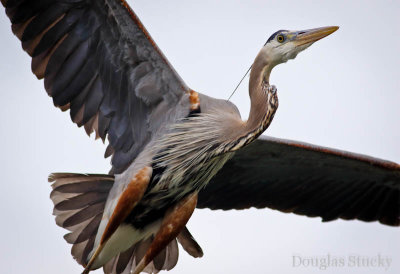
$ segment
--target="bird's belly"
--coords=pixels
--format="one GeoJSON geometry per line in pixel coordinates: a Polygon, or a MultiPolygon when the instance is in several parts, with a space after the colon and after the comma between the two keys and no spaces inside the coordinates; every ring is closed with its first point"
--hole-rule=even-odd
{"type": "MultiPolygon", "coordinates": [[[[179,182],[175,181],[173,183],[152,181],[142,200],[137,204],[129,215],[109,240],[95,262],[93,268],[98,268],[110,259],[117,254],[126,250],[134,244],[151,236],[156,233],[167,210],[177,202],[188,194],[199,190],[204,187],[211,179],[234,154],[224,154],[224,155],[213,158],[206,162],[198,169],[194,169],[185,175],[184,179],[179,182]],[[168,186],[165,188],[157,188],[158,184],[162,184],[168,186]]],[[[176,180],[177,179],[169,177],[173,180],[176,180]]]]}
{"type": "Polygon", "coordinates": [[[223,166],[233,155],[233,153],[227,153],[220,156],[215,157],[209,160],[197,169],[193,169],[184,176],[179,179],[172,176],[158,176],[159,181],[152,181],[148,190],[145,194],[142,200],[132,211],[125,222],[130,224],[136,228],[141,229],[154,222],[162,219],[166,211],[177,202],[190,193],[198,191],[207,185],[207,184],[223,166]],[[167,179],[171,181],[168,182],[162,181],[167,179]],[[161,185],[166,187],[158,187],[161,185]]]}
{"type": "MultiPolygon", "coordinates": [[[[148,238],[155,234],[159,228],[161,223],[156,221],[148,225],[143,229],[138,229],[130,225],[125,223],[118,227],[118,228],[107,242],[93,264],[92,269],[96,269],[102,266],[106,263],[117,254],[126,250],[132,246],[140,241],[148,238]]],[[[89,257],[93,256],[91,253],[89,257]]],[[[92,253],[95,251],[93,249],[92,253]]]]}

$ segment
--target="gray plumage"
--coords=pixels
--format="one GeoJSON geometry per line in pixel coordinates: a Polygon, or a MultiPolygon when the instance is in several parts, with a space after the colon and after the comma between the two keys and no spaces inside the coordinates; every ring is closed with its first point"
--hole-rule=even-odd
{"type": "MultiPolygon", "coordinates": [[[[229,101],[212,98],[189,89],[169,63],[125,0],[1,0],[12,23],[12,31],[21,40],[23,49],[32,57],[32,71],[40,79],[44,79],[44,87],[56,106],[64,111],[70,110],[71,120],[90,134],[94,132],[97,138],[109,141],[104,155],[111,158],[112,168],[109,175],[57,173],[49,176],[53,189],[50,196],[53,202],[57,225],[70,231],[64,238],[72,247],[71,254],[88,271],[101,267],[109,274],[131,273],[147,253],[171,208],[187,197],[198,197],[198,207],[216,209],[242,209],[252,207],[266,207],[309,216],[320,216],[326,221],[338,218],[380,222],[392,226],[400,226],[400,188],[399,165],[378,160],[282,140],[258,138],[270,125],[278,107],[277,89],[268,82],[272,68],[293,58],[316,41],[336,31],[339,27],[329,27],[300,31],[281,30],[273,34],[256,57],[251,69],[249,85],[251,108],[248,120],[243,121],[237,108],[229,101]],[[128,193],[134,178],[147,187],[133,209],[123,202],[138,193],[128,193]],[[111,220],[119,221],[109,238],[103,240],[111,220]],[[118,215],[125,207],[130,209],[127,215],[118,215]],[[144,170],[146,174],[138,179],[134,176],[144,170]]],[[[178,261],[178,241],[192,257],[201,257],[204,253],[185,225],[153,258],[144,270],[150,273],[172,269],[178,261]]]]}

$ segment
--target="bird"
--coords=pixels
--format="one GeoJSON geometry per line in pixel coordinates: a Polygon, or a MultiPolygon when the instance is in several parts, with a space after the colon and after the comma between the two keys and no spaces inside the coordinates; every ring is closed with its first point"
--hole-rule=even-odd
{"type": "Polygon", "coordinates": [[[177,240],[191,256],[202,257],[203,251],[185,226],[195,208],[228,209],[262,208],[266,207],[308,216],[320,216],[325,221],[341,218],[380,222],[387,225],[399,226],[399,166],[395,163],[296,142],[260,136],[271,123],[278,105],[277,88],[268,82],[272,68],[291,59],[318,40],[336,31],[338,27],[327,27],[302,31],[281,30],[273,34],[262,48],[252,65],[249,88],[251,107],[249,119],[243,122],[236,107],[228,101],[211,98],[188,88],[166,59],[135,14],[125,1],[109,0],[87,1],[69,0],[60,1],[50,0],[41,1],[1,0],[12,23],[13,32],[22,42],[23,49],[32,57],[32,70],[39,79],[44,78],[45,88],[57,107],[64,111],[69,109],[72,121],[109,143],[105,156],[111,156],[112,169],[108,175],[92,174],[57,173],[49,176],[53,189],[51,196],[58,225],[72,231],[64,237],[72,245],[72,256],[85,267],[84,273],[103,266],[105,273],[155,272],[172,269],[177,262],[177,240]]]}

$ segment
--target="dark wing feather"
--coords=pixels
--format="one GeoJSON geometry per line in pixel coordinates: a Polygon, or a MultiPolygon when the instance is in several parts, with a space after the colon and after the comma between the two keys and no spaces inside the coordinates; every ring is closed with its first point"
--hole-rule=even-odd
{"type": "Polygon", "coordinates": [[[12,23],[12,30],[22,42],[23,47],[32,57],[32,70],[39,79],[44,78],[45,88],[49,95],[53,97],[54,105],[64,110],[70,109],[71,119],[79,126],[84,126],[88,134],[94,131],[97,137],[104,139],[108,137],[109,143],[108,156],[112,155],[113,172],[120,173],[130,164],[150,139],[155,129],[169,119],[164,110],[166,105],[172,110],[179,102],[188,89],[167,61],[139,20],[124,0],[2,0],[2,4],[6,7],[6,12],[12,23]]]}
{"type": "Polygon", "coordinates": [[[400,165],[366,156],[285,140],[263,136],[248,146],[238,151],[234,156],[211,181],[205,189],[200,192],[198,204],[199,208],[221,209],[226,210],[232,209],[261,208],[267,207],[285,212],[290,212],[311,217],[321,216],[323,221],[330,221],[339,218],[348,220],[357,219],[364,221],[378,221],[387,225],[400,226],[400,165]]]}

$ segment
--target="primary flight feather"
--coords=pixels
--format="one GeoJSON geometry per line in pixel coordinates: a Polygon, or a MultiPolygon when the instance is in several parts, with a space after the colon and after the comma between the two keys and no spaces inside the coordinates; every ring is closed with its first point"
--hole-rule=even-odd
{"type": "Polygon", "coordinates": [[[272,35],[254,60],[250,74],[249,93],[251,102],[250,119],[243,121],[237,108],[230,101],[211,98],[188,88],[166,59],[136,15],[124,0],[1,0],[12,23],[12,31],[21,40],[23,49],[32,57],[32,71],[40,79],[44,79],[45,90],[53,99],[54,105],[64,111],[69,110],[72,121],[109,143],[105,155],[111,157],[112,168],[108,175],[94,174],[55,173],[50,176],[56,223],[70,231],[64,238],[72,245],[72,256],[85,268],[84,273],[102,267],[105,273],[138,273],[145,271],[153,273],[174,268],[178,259],[178,241],[192,257],[201,257],[204,253],[185,226],[195,207],[217,209],[271,208],[312,217],[319,216],[325,221],[341,218],[375,221],[394,226],[400,226],[400,166],[394,163],[344,152],[278,139],[259,137],[270,125],[278,107],[277,89],[270,82],[271,71],[277,65],[292,59],[312,44],[336,31],[339,27],[327,27],[301,31],[280,30],[272,35]]]}

